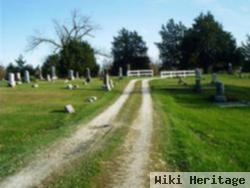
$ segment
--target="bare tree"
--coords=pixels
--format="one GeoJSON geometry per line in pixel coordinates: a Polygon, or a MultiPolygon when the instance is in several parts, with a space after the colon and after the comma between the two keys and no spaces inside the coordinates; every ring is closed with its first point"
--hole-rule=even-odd
{"type": "Polygon", "coordinates": [[[49,44],[53,46],[55,51],[57,51],[61,49],[71,41],[73,40],[82,41],[86,37],[94,37],[92,34],[93,31],[99,28],[98,26],[93,24],[90,18],[82,15],[77,11],[75,9],[72,13],[70,22],[67,24],[65,23],[61,24],[56,20],[53,21],[54,25],[54,28],[56,33],[57,39],[54,39],[41,36],[41,34],[37,34],[33,36],[30,37],[29,40],[28,50],[33,50],[42,44],[49,44]]]}

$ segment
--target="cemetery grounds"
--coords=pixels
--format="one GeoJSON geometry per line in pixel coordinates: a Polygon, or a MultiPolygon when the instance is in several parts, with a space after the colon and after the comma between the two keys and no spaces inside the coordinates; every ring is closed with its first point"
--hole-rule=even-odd
{"type": "MultiPolygon", "coordinates": [[[[250,148],[249,144],[250,132],[250,107],[221,108],[212,102],[211,96],[215,93],[215,88],[210,84],[211,76],[207,74],[202,81],[203,87],[202,93],[194,93],[192,89],[195,78],[185,78],[186,85],[179,85],[177,79],[157,79],[150,82],[154,113],[153,132],[151,143],[150,154],[151,159],[147,171],[249,171],[250,148]]],[[[69,135],[81,124],[85,123],[102,111],[120,95],[128,80],[121,81],[112,92],[108,93],[100,89],[101,81],[96,79],[93,84],[84,86],[77,90],[71,91],[65,90],[63,81],[58,81],[54,84],[44,82],[39,83],[40,87],[35,89],[28,85],[23,85],[14,89],[7,88],[1,82],[0,93],[0,101],[1,105],[0,114],[1,121],[0,126],[0,177],[2,178],[15,172],[26,164],[36,152],[43,149],[51,143],[58,139],[69,135]],[[63,114],[63,107],[68,102],[75,106],[77,113],[73,115],[63,114]],[[83,100],[87,97],[93,95],[98,96],[98,102],[90,104],[83,100]]],[[[47,187],[67,187],[71,186],[94,187],[103,187],[112,185],[109,179],[114,179],[115,170],[119,169],[123,161],[119,158],[125,155],[122,146],[126,141],[132,122],[138,115],[141,102],[141,82],[137,81],[133,92],[119,113],[117,117],[121,125],[105,138],[102,143],[86,156],[81,157],[65,169],[55,173],[40,186],[47,187]]],[[[237,76],[219,75],[218,79],[224,83],[226,88],[226,93],[230,99],[235,100],[239,99],[250,101],[250,77],[238,78],[237,76]]]]}

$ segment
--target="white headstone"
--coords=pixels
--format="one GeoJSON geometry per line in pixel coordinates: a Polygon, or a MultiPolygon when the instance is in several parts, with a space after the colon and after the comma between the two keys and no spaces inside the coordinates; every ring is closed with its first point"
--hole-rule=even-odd
{"type": "MultiPolygon", "coordinates": [[[[131,68],[130,65],[131,64],[127,64],[127,74],[128,74],[128,70],[129,72],[131,68]]],[[[127,75],[127,76],[128,76],[128,75],[127,75]]]]}
{"type": "Polygon", "coordinates": [[[79,72],[76,72],[76,79],[79,79],[79,72]]]}
{"type": "Polygon", "coordinates": [[[52,66],[51,69],[51,73],[52,77],[51,75],[52,80],[56,80],[57,78],[56,74],[56,70],[55,66],[52,66]]]}
{"type": "Polygon", "coordinates": [[[103,88],[108,91],[111,91],[112,87],[111,89],[110,82],[109,75],[106,71],[104,74],[103,83],[103,88]]]}
{"type": "Polygon", "coordinates": [[[15,87],[16,86],[15,77],[14,73],[9,73],[8,76],[8,85],[11,87],[15,87]]]}
{"type": "Polygon", "coordinates": [[[214,85],[217,81],[217,74],[216,73],[212,73],[212,82],[214,85]]]}
{"type": "Polygon", "coordinates": [[[21,74],[22,73],[18,72],[16,74],[16,81],[21,81],[21,74]]]}
{"type": "Polygon", "coordinates": [[[69,80],[75,80],[74,73],[74,72],[71,68],[68,73],[69,80]]]}
{"type": "Polygon", "coordinates": [[[65,87],[70,90],[74,89],[74,86],[71,84],[69,84],[65,87]]]}
{"type": "Polygon", "coordinates": [[[38,72],[39,78],[40,80],[44,80],[42,72],[42,70],[39,66],[38,72]]]}
{"type": "Polygon", "coordinates": [[[119,67],[119,79],[122,79],[123,77],[123,71],[122,67],[119,67]]]}
{"type": "Polygon", "coordinates": [[[33,84],[32,87],[34,88],[38,88],[40,86],[37,84],[33,84]]]}
{"type": "Polygon", "coordinates": [[[66,105],[65,104],[65,108],[64,106],[66,112],[69,113],[75,113],[75,111],[74,107],[70,104],[66,105]]]}
{"type": "Polygon", "coordinates": [[[48,73],[47,75],[47,81],[50,82],[51,82],[51,77],[48,73]]]}
{"type": "Polygon", "coordinates": [[[30,75],[28,70],[26,70],[25,73],[24,77],[24,81],[27,83],[30,83],[30,75]]]}

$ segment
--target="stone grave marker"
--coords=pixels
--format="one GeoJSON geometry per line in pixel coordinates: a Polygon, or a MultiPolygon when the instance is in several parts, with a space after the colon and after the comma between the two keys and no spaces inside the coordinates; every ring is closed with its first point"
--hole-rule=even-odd
{"type": "Polygon", "coordinates": [[[228,74],[233,74],[233,67],[231,62],[229,62],[228,65],[228,74]]]}
{"type": "Polygon", "coordinates": [[[50,82],[51,82],[51,77],[48,73],[47,75],[47,81],[50,82]]]}
{"type": "Polygon", "coordinates": [[[112,91],[110,90],[112,89],[110,85],[110,80],[109,75],[107,71],[105,71],[103,81],[103,88],[108,91],[112,91]]]}
{"type": "Polygon", "coordinates": [[[75,80],[74,73],[74,72],[71,68],[68,72],[69,81],[70,80],[75,80]]]}
{"type": "Polygon", "coordinates": [[[217,74],[216,73],[212,73],[212,78],[211,83],[214,84],[218,81],[217,78],[217,74]]]}
{"type": "Polygon", "coordinates": [[[74,107],[70,104],[66,105],[65,104],[65,108],[64,106],[66,112],[72,114],[70,113],[75,113],[75,111],[74,107]]]}
{"type": "Polygon", "coordinates": [[[39,66],[38,73],[38,75],[40,80],[44,80],[43,73],[42,75],[42,70],[39,66]]]}
{"type": "Polygon", "coordinates": [[[79,79],[79,72],[76,72],[76,79],[79,79]]]}
{"type": "Polygon", "coordinates": [[[243,67],[241,65],[239,68],[239,78],[242,78],[243,76],[243,67]]]}
{"type": "Polygon", "coordinates": [[[57,78],[56,72],[56,68],[57,67],[53,66],[51,68],[51,78],[52,80],[56,80],[57,78]]]}
{"type": "Polygon", "coordinates": [[[74,89],[74,86],[72,84],[68,84],[66,87],[67,89],[72,90],[74,89]]]}
{"type": "Polygon", "coordinates": [[[214,97],[214,101],[219,103],[223,102],[227,102],[227,99],[225,95],[225,89],[224,84],[220,82],[216,82],[216,93],[214,97]]]}
{"type": "MultiPolygon", "coordinates": [[[[131,69],[131,68],[130,64],[127,64],[127,73],[128,74],[128,71],[132,70],[131,69]]],[[[128,75],[127,75],[127,76],[128,76],[128,75]]]]}
{"type": "Polygon", "coordinates": [[[122,67],[119,67],[119,78],[120,80],[123,79],[123,71],[122,67]]]}
{"type": "Polygon", "coordinates": [[[22,84],[22,81],[21,74],[22,73],[18,72],[16,74],[16,80],[18,85],[22,84]]]}
{"type": "Polygon", "coordinates": [[[86,76],[85,78],[86,80],[85,79],[86,83],[90,83],[91,81],[91,73],[89,68],[87,68],[86,71],[86,76]]]}
{"type": "Polygon", "coordinates": [[[34,88],[38,88],[40,86],[37,84],[33,84],[32,87],[34,88]]]}
{"type": "Polygon", "coordinates": [[[24,80],[26,83],[30,83],[30,74],[28,70],[26,70],[24,76],[24,80]]]}
{"type": "Polygon", "coordinates": [[[11,87],[15,87],[16,85],[15,77],[14,73],[9,73],[8,76],[8,86],[11,87]]]}
{"type": "Polygon", "coordinates": [[[195,82],[194,91],[199,92],[203,91],[202,90],[201,85],[201,76],[202,72],[201,74],[201,69],[197,68],[195,70],[195,82]]]}

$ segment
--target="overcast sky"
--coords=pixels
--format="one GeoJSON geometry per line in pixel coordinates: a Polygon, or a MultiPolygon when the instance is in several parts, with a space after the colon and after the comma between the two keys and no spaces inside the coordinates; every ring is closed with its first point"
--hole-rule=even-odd
{"type": "Polygon", "coordinates": [[[34,34],[35,30],[40,31],[45,36],[54,37],[52,20],[55,19],[62,21],[70,17],[71,10],[78,9],[83,15],[91,16],[93,21],[102,28],[95,32],[95,38],[89,38],[88,40],[94,47],[110,51],[112,39],[122,27],[132,30],[136,30],[145,40],[149,49],[149,56],[154,59],[158,59],[158,51],[153,42],[160,41],[159,31],[162,24],[165,24],[171,17],[177,21],[181,21],[188,27],[192,25],[194,18],[198,16],[201,12],[211,11],[219,22],[223,24],[225,30],[230,31],[237,40],[239,45],[246,40],[246,34],[250,34],[250,0],[0,0],[0,63],[6,65],[10,62],[12,62],[21,54],[23,54],[28,63],[35,65],[41,65],[45,58],[53,50],[47,46],[43,46],[32,52],[26,52],[27,42],[28,37],[34,34]]]}

